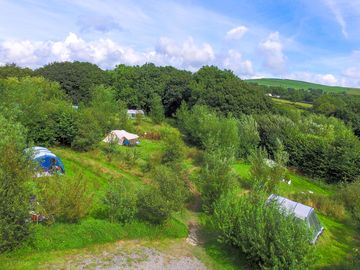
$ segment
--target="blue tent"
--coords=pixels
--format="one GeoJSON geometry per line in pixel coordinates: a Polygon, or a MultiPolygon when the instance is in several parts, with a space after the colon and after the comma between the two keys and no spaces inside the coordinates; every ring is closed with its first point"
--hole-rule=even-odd
{"type": "Polygon", "coordinates": [[[32,155],[32,159],[36,161],[39,165],[41,169],[42,169],[46,172],[50,172],[55,169],[54,168],[58,169],[61,174],[65,173],[65,171],[64,166],[60,158],[58,157],[45,147],[33,147],[25,150],[25,152],[27,152],[31,151],[32,155]]]}

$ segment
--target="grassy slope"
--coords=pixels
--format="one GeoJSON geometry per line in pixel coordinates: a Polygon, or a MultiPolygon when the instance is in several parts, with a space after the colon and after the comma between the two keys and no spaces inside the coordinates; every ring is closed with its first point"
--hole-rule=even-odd
{"type": "MultiPolygon", "coordinates": [[[[357,232],[353,224],[351,224],[346,220],[340,220],[326,216],[318,212],[317,213],[322,224],[325,228],[324,232],[319,239],[316,245],[317,259],[316,266],[322,268],[326,266],[335,265],[345,260],[348,254],[356,245],[355,239],[357,235],[357,232]]],[[[306,193],[310,191],[316,194],[328,196],[334,194],[335,190],[334,186],[324,184],[323,182],[312,180],[294,173],[290,171],[289,178],[292,180],[290,185],[285,182],[281,182],[279,185],[279,194],[286,197],[293,193],[298,193],[302,192],[306,193]]],[[[242,162],[238,162],[233,167],[235,172],[243,178],[247,179],[250,175],[250,165],[242,162]]]]}
{"type": "MultiPolygon", "coordinates": [[[[64,259],[74,254],[82,253],[84,248],[96,247],[96,249],[101,249],[100,244],[109,243],[122,239],[142,239],[148,241],[147,245],[157,246],[162,243],[166,245],[171,238],[179,244],[183,242],[187,234],[186,224],[190,221],[198,221],[204,228],[206,241],[204,245],[190,249],[194,255],[199,258],[209,267],[213,269],[247,269],[246,261],[238,255],[237,251],[218,243],[212,231],[199,213],[190,211],[177,214],[165,227],[150,226],[140,222],[122,226],[101,220],[90,219],[84,220],[79,224],[59,224],[48,227],[40,225],[35,227],[35,244],[32,248],[28,246],[7,255],[0,255],[0,266],[5,269],[33,269],[48,262],[64,259]]],[[[162,141],[155,141],[142,139],[140,144],[136,149],[138,158],[134,164],[129,164],[117,159],[109,161],[101,150],[101,146],[90,152],[81,153],[65,148],[57,148],[51,149],[63,159],[68,175],[82,174],[87,178],[90,190],[94,193],[95,206],[93,210],[96,210],[96,205],[101,203],[101,199],[108,185],[109,179],[116,179],[123,182],[130,188],[135,190],[141,188],[151,180],[149,176],[140,169],[151,156],[163,147],[162,141]]],[[[353,239],[356,233],[353,227],[345,222],[328,217],[319,214],[320,220],[326,229],[316,247],[319,257],[317,265],[321,267],[338,263],[343,260],[354,244],[353,239]]],[[[333,187],[306,178],[290,172],[291,185],[280,183],[279,193],[285,196],[294,193],[311,191],[318,194],[329,195],[334,193],[333,187]]],[[[191,179],[195,181],[198,170],[191,157],[196,156],[196,150],[187,148],[187,158],[184,162],[184,166],[188,171],[191,179]]],[[[238,161],[234,166],[234,171],[244,178],[249,178],[250,165],[238,161]]],[[[158,130],[164,126],[154,126],[150,122],[145,122],[137,130],[138,134],[154,129],[158,130]]],[[[134,150],[124,147],[119,147],[118,151],[122,154],[134,150]]]]}
{"type": "MultiPolygon", "coordinates": [[[[46,267],[46,263],[59,262],[78,254],[86,253],[88,249],[106,250],[106,243],[112,243],[119,240],[128,240],[135,239],[145,241],[147,245],[157,248],[162,245],[183,243],[188,233],[186,222],[193,219],[198,214],[188,211],[175,215],[165,226],[153,226],[140,222],[136,222],[122,226],[118,224],[113,224],[107,221],[90,218],[82,221],[78,224],[56,224],[51,226],[33,225],[34,232],[33,243],[11,253],[0,255],[0,269],[36,269],[46,267]]],[[[89,152],[79,152],[66,148],[52,148],[51,150],[63,159],[67,175],[74,176],[81,174],[85,176],[88,182],[88,186],[94,197],[93,212],[100,203],[110,180],[123,181],[126,186],[134,191],[143,187],[151,180],[149,175],[142,172],[141,167],[155,153],[163,147],[162,141],[157,141],[141,139],[141,144],[135,148],[119,147],[117,149],[121,155],[126,155],[126,152],[135,150],[138,158],[134,164],[126,164],[122,158],[109,161],[101,149],[102,145],[89,152]]],[[[209,267],[215,269],[243,269],[235,255],[229,255],[217,241],[212,241],[210,246],[189,248],[194,255],[199,258],[209,267]]],[[[142,135],[145,131],[158,130],[162,128],[172,128],[164,125],[156,126],[144,120],[140,127],[134,127],[134,131],[142,135]]],[[[196,174],[192,158],[187,158],[184,162],[184,167],[196,174]]],[[[194,149],[186,148],[187,152],[193,153],[194,149]]]]}
{"type": "Polygon", "coordinates": [[[335,86],[329,86],[318,84],[308,82],[293,80],[283,79],[263,78],[261,79],[251,79],[246,81],[250,82],[254,82],[257,83],[261,85],[272,86],[278,86],[286,88],[303,89],[307,89],[311,88],[316,89],[321,89],[324,91],[329,92],[340,93],[345,92],[349,94],[356,95],[360,95],[360,89],[356,88],[351,88],[335,86]]]}

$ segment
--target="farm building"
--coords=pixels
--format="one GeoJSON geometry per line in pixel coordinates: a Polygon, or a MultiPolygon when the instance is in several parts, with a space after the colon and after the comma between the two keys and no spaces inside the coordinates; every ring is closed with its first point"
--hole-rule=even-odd
{"type": "Polygon", "coordinates": [[[131,146],[135,145],[139,143],[139,137],[138,135],[127,132],[124,130],[112,130],[103,141],[108,143],[112,142],[116,142],[121,145],[131,146]]]}
{"type": "Polygon", "coordinates": [[[129,118],[136,118],[136,115],[140,114],[140,115],[144,116],[144,112],[145,111],[141,110],[128,109],[127,112],[129,118]]]}
{"type": "Polygon", "coordinates": [[[33,148],[29,148],[25,149],[25,153],[31,153],[31,158],[39,164],[38,168],[40,172],[37,175],[37,177],[43,176],[47,176],[52,175],[57,173],[64,174],[65,172],[64,166],[60,158],[58,157],[48,149],[44,147],[31,147],[33,148]]]}
{"type": "Polygon", "coordinates": [[[267,200],[267,202],[274,202],[278,203],[279,207],[283,210],[288,213],[294,214],[295,217],[306,222],[306,223],[313,233],[313,238],[311,242],[313,245],[324,230],[315,212],[314,208],[310,207],[294,201],[288,199],[277,195],[271,194],[267,200]]]}

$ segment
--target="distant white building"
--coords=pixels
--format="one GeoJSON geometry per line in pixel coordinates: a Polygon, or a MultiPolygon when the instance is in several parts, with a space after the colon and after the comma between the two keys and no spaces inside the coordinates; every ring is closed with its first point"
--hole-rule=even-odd
{"type": "Polygon", "coordinates": [[[136,115],[139,114],[143,115],[144,117],[144,112],[145,111],[141,110],[128,109],[127,112],[129,118],[136,118],[136,115]]]}

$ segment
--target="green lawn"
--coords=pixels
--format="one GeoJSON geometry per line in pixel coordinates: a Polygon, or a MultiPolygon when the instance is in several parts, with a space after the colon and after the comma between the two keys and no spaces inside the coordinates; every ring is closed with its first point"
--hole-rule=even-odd
{"type": "Polygon", "coordinates": [[[259,85],[272,86],[277,86],[286,88],[303,89],[321,89],[326,92],[341,93],[345,92],[349,94],[356,95],[360,95],[360,89],[356,88],[351,88],[336,86],[330,86],[313,83],[301,81],[284,79],[267,78],[264,78],[260,79],[250,79],[245,81],[250,82],[258,83],[259,85]]]}

